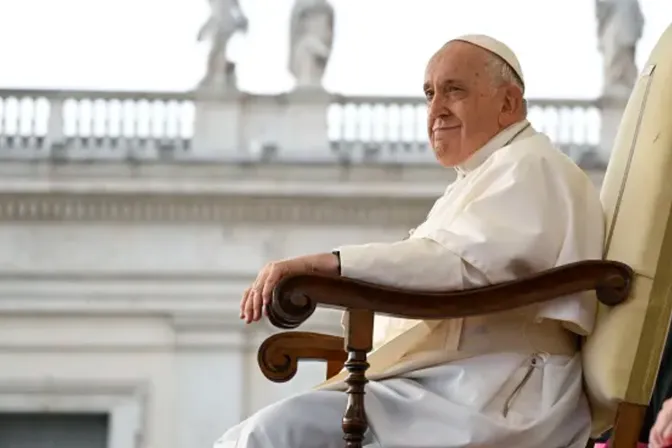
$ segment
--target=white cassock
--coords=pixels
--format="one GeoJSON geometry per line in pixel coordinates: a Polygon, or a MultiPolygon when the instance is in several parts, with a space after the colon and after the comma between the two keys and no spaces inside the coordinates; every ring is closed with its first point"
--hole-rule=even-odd
{"type": "MultiPolygon", "coordinates": [[[[422,321],[376,316],[376,349],[370,354],[365,403],[369,427],[365,446],[392,448],[453,448],[461,447],[498,448],[584,448],[590,432],[590,411],[582,387],[581,359],[576,350],[576,335],[588,335],[593,329],[597,298],[590,292],[539,305],[487,316],[439,321],[422,321]]],[[[566,156],[554,148],[547,136],[534,131],[526,120],[502,131],[457,169],[458,178],[436,202],[425,221],[405,241],[340,247],[343,276],[406,289],[427,290],[458,290],[511,280],[575,261],[602,258],[604,218],[597,190],[585,174],[566,156]]],[[[346,401],[341,374],[316,389],[270,405],[227,432],[214,448],[340,448],[344,445],[340,424],[346,401]]]]}

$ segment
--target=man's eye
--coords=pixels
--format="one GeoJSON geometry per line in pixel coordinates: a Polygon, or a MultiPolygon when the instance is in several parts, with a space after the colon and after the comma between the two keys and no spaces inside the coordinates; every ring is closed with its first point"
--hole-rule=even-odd
{"type": "Polygon", "coordinates": [[[425,94],[426,99],[429,100],[435,95],[432,94],[434,93],[430,91],[426,91],[425,94]]]}

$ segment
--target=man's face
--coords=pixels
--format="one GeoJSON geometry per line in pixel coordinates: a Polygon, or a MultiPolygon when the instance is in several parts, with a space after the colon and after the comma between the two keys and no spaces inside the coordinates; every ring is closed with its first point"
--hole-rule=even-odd
{"type": "Polygon", "coordinates": [[[430,142],[438,160],[443,166],[450,167],[458,165],[466,160],[505,127],[509,125],[505,116],[506,92],[501,88],[495,88],[490,75],[487,71],[488,55],[487,51],[468,43],[457,41],[448,44],[431,59],[426,68],[424,90],[428,102],[427,125],[430,142]]]}

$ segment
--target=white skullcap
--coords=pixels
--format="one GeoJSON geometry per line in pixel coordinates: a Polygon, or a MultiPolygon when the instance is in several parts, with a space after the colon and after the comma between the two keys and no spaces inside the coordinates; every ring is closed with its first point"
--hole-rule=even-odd
{"type": "Polygon", "coordinates": [[[518,59],[512,50],[505,44],[493,38],[486,35],[480,35],[474,34],[472,35],[464,35],[451,40],[452,41],[460,41],[467,42],[482,48],[498,56],[506,62],[515,72],[524,86],[524,79],[522,70],[518,59]]]}

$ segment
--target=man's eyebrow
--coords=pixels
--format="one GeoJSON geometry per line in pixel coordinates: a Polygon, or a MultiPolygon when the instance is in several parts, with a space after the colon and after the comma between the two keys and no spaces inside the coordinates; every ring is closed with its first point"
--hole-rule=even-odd
{"type": "MultiPolygon", "coordinates": [[[[463,81],[462,81],[455,79],[448,79],[441,82],[441,87],[443,87],[458,84],[463,84],[463,81]]],[[[431,84],[429,82],[425,82],[423,85],[423,91],[427,91],[431,88],[431,84]]]]}
{"type": "Polygon", "coordinates": [[[463,81],[455,79],[446,79],[442,84],[442,86],[456,84],[462,84],[463,82],[463,81]]]}

